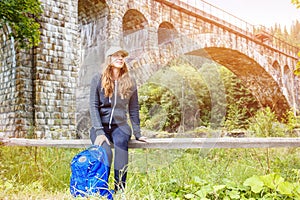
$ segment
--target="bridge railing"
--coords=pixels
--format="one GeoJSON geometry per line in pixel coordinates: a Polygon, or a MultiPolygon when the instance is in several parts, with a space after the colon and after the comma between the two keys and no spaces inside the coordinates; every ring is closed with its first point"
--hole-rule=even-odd
{"type": "Polygon", "coordinates": [[[285,53],[294,57],[298,58],[297,54],[300,50],[299,48],[288,43],[278,38],[271,34],[269,30],[265,27],[261,25],[257,26],[251,24],[213,5],[202,0],[159,0],[165,2],[166,2],[170,5],[175,5],[180,8],[185,9],[191,12],[193,12],[205,18],[213,21],[221,25],[225,25],[231,29],[256,41],[262,42],[266,45],[274,49],[285,53]],[[258,32],[261,36],[263,35],[266,40],[266,42],[261,38],[257,37],[258,32]]]}

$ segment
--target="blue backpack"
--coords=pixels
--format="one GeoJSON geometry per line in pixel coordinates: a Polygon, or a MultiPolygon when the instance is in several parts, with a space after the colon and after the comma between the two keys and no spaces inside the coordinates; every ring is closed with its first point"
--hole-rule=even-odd
{"type": "Polygon", "coordinates": [[[87,149],[81,152],[74,156],[70,165],[71,169],[70,190],[71,194],[75,197],[80,196],[84,197],[92,195],[95,196],[95,195],[106,196],[109,200],[113,199],[112,195],[112,191],[109,190],[108,187],[109,165],[107,156],[105,151],[103,147],[94,145],[87,149]]]}

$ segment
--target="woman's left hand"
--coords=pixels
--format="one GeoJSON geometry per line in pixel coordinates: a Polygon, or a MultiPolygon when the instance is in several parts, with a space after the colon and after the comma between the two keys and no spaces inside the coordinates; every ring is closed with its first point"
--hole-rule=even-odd
{"type": "Polygon", "coordinates": [[[142,136],[136,140],[138,140],[139,141],[148,143],[147,142],[147,137],[143,136],[142,136]]]}

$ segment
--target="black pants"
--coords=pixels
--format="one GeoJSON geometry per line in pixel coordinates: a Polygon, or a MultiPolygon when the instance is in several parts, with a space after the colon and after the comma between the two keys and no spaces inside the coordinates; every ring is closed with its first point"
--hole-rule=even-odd
{"type": "MultiPolygon", "coordinates": [[[[113,124],[109,130],[108,126],[104,125],[104,129],[105,135],[114,146],[114,156],[115,154],[114,163],[114,172],[115,186],[115,190],[120,190],[120,189],[124,190],[125,188],[127,174],[128,158],[128,143],[130,139],[131,133],[131,129],[128,124],[120,126],[114,125],[113,124]]],[[[110,169],[113,157],[112,150],[112,146],[108,145],[105,141],[102,145],[102,146],[106,151],[110,165],[109,167],[110,169]]],[[[90,135],[93,145],[96,138],[95,132],[91,130],[90,135]]]]}

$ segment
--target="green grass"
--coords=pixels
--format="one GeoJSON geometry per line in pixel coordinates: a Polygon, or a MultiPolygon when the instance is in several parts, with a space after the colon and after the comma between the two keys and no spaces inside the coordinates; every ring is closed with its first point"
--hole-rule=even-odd
{"type": "MultiPolygon", "coordinates": [[[[300,172],[299,152],[295,149],[282,148],[280,149],[250,149],[215,149],[210,151],[200,150],[192,150],[180,151],[178,150],[168,151],[165,155],[150,159],[152,154],[156,154],[155,151],[149,152],[149,150],[144,150],[148,158],[144,158],[144,162],[150,170],[134,174],[130,177],[128,183],[129,187],[127,190],[131,198],[136,199],[171,199],[175,196],[182,199],[185,194],[199,190],[199,181],[216,185],[223,184],[242,185],[246,179],[254,175],[262,175],[274,172],[292,182],[298,181],[300,177],[296,174],[300,172]],[[157,168],[157,162],[162,162],[161,166],[157,168]],[[265,158],[268,152],[270,162],[265,158]],[[180,155],[177,159],[172,154],[180,155]],[[168,160],[168,156],[175,158],[168,160]],[[156,168],[158,170],[152,170],[156,168]]],[[[132,161],[131,165],[136,164],[132,161]]]]}
{"type": "MultiPolygon", "coordinates": [[[[275,149],[210,149],[168,150],[140,149],[130,149],[130,160],[127,187],[125,193],[126,199],[187,199],[196,193],[199,189],[205,185],[225,185],[240,186],[248,178],[254,175],[261,176],[266,174],[275,173],[283,177],[286,181],[295,182],[299,182],[300,169],[299,148],[279,148],[275,149]]],[[[71,199],[69,192],[70,164],[72,157],[82,149],[47,148],[39,147],[4,147],[3,145],[0,149],[0,156],[1,160],[0,169],[0,199],[71,199]]],[[[112,174],[110,180],[110,187],[112,187],[112,174]]],[[[114,199],[120,199],[119,193],[114,199]]]]}

